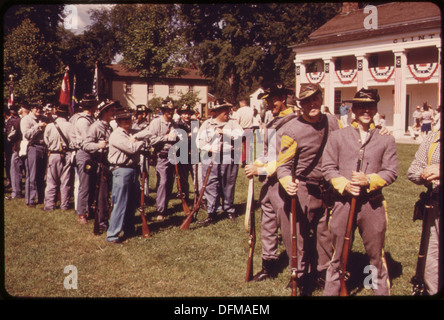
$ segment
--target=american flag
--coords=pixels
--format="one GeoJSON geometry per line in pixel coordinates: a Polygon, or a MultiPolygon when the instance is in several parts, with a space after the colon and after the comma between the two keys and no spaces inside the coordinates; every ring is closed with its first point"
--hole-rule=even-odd
{"type": "Polygon", "coordinates": [[[14,102],[13,85],[13,77],[14,76],[10,75],[9,93],[8,104],[8,109],[9,109],[13,106],[14,102]]]}
{"type": "Polygon", "coordinates": [[[96,61],[95,70],[93,84],[93,93],[95,96],[97,100],[99,100],[98,91],[98,65],[96,61]]]}

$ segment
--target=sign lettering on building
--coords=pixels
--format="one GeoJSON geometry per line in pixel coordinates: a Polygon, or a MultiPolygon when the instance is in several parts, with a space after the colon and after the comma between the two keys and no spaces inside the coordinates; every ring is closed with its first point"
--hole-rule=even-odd
{"type": "Polygon", "coordinates": [[[399,43],[406,42],[419,41],[429,39],[433,39],[437,37],[441,38],[441,34],[425,34],[427,35],[422,35],[406,37],[399,38],[393,39],[393,43],[399,43]]]}

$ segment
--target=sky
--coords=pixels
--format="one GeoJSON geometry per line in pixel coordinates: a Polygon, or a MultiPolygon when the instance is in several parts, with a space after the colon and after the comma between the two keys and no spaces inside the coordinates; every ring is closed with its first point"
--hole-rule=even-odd
{"type": "Polygon", "coordinates": [[[70,4],[65,6],[65,14],[67,14],[67,18],[70,19],[66,21],[66,25],[65,27],[69,28],[72,32],[76,34],[80,34],[84,32],[86,27],[91,23],[90,16],[91,15],[87,12],[92,9],[108,8],[114,5],[100,4],[86,4],[88,5],[80,4],[70,4]],[[70,18],[74,18],[71,20],[70,18]]]}

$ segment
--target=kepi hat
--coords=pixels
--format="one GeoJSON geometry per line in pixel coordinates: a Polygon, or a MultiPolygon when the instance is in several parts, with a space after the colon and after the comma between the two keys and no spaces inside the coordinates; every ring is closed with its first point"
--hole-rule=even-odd
{"type": "Polygon", "coordinates": [[[134,114],[134,113],[131,109],[125,108],[121,108],[115,116],[114,115],[115,120],[124,119],[131,119],[134,114]]]}
{"type": "Polygon", "coordinates": [[[58,115],[65,116],[69,113],[69,106],[66,104],[62,104],[57,107],[56,108],[56,112],[58,115]]]}
{"type": "Polygon", "coordinates": [[[282,82],[278,81],[280,82],[268,83],[264,84],[261,88],[265,91],[263,93],[259,93],[257,98],[260,99],[266,99],[271,96],[275,96],[288,95],[294,94],[293,90],[285,88],[282,82]]]}
{"type": "Polygon", "coordinates": [[[185,104],[183,105],[182,106],[178,108],[177,112],[178,114],[187,113],[193,114],[195,113],[193,109],[192,109],[190,105],[185,104]]]}
{"type": "Polygon", "coordinates": [[[146,105],[140,104],[136,106],[136,113],[140,113],[147,112],[148,109],[146,105]]]}
{"type": "Polygon", "coordinates": [[[352,101],[352,103],[377,103],[381,100],[376,89],[367,89],[361,88],[355,95],[352,101]]]}
{"type": "Polygon", "coordinates": [[[299,96],[300,97],[296,97],[296,100],[300,101],[308,98],[319,92],[322,93],[322,89],[319,84],[314,84],[308,83],[310,84],[302,84],[300,89],[299,96]]]}
{"type": "Polygon", "coordinates": [[[120,102],[118,101],[107,100],[102,102],[98,105],[97,111],[97,115],[98,117],[104,112],[108,110],[113,107],[118,108],[120,107],[120,102]]]}
{"type": "Polygon", "coordinates": [[[81,108],[86,109],[90,109],[97,106],[99,103],[94,94],[88,93],[89,94],[85,94],[82,100],[81,100],[79,104],[81,108]]]}
{"type": "Polygon", "coordinates": [[[161,109],[163,109],[174,110],[175,108],[173,104],[172,100],[168,99],[166,99],[162,101],[161,109]]]}
{"type": "Polygon", "coordinates": [[[224,99],[216,99],[216,100],[212,106],[209,111],[212,112],[214,112],[221,109],[226,108],[230,108],[234,106],[228,102],[224,99]]]}

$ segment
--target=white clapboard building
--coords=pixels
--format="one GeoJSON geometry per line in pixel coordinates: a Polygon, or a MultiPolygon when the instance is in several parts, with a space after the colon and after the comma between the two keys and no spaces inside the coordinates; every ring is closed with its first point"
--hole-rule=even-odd
{"type": "Polygon", "coordinates": [[[412,116],[416,106],[427,102],[435,109],[441,102],[441,13],[438,6],[430,2],[395,2],[359,8],[358,3],[343,3],[343,11],[311,34],[306,42],[294,46],[296,74],[296,94],[303,83],[319,83],[324,90],[324,105],[328,106],[331,112],[337,114],[342,101],[351,100],[356,92],[362,88],[372,88],[377,89],[381,98],[378,111],[386,115],[386,126],[392,130],[396,138],[403,137],[413,122],[412,116]]]}

